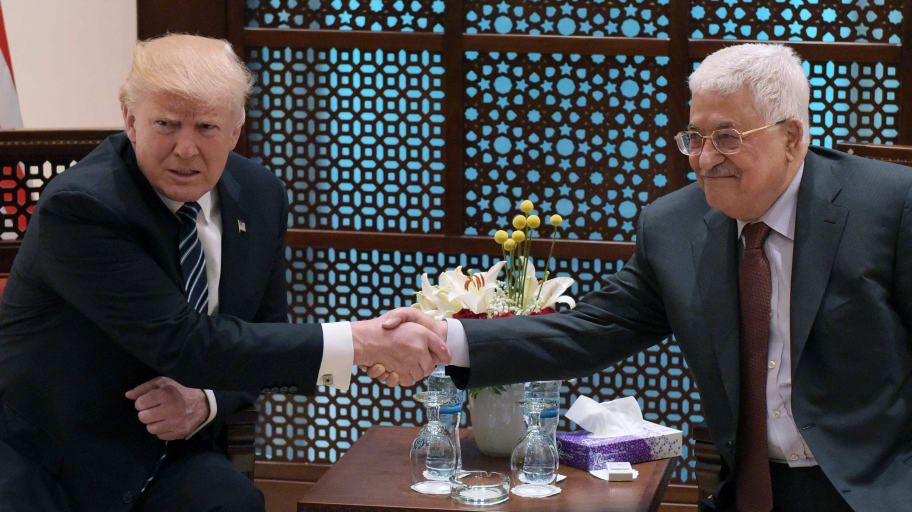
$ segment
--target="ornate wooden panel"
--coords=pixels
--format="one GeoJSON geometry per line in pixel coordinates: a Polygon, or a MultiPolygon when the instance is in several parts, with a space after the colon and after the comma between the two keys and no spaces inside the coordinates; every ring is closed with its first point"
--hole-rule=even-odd
{"type": "Polygon", "coordinates": [[[900,131],[899,104],[900,83],[898,66],[878,62],[868,63],[829,61],[804,62],[811,86],[810,120],[812,144],[828,147],[835,147],[837,141],[897,144],[900,131]]]}
{"type": "Polygon", "coordinates": [[[440,54],[428,52],[299,49],[262,47],[246,49],[247,63],[258,76],[248,116],[247,137],[250,152],[288,184],[292,228],[430,232],[442,230],[444,189],[443,158],[442,72],[440,54]]]}
{"type": "Polygon", "coordinates": [[[87,154],[106,137],[116,130],[58,131],[53,130],[13,130],[0,132],[0,217],[2,224],[0,231],[0,240],[16,240],[23,236],[29,219],[42,191],[50,180],[87,154]]]}
{"type": "Polygon", "coordinates": [[[733,0],[718,1],[711,0],[691,0],[690,5],[690,38],[710,38],[841,42],[879,42],[899,44],[901,40],[903,1],[897,0],[775,1],[742,2],[733,0]]]}
{"type": "Polygon", "coordinates": [[[530,199],[545,212],[559,213],[570,222],[563,236],[581,239],[631,241],[640,208],[668,191],[666,148],[677,127],[669,127],[666,105],[668,100],[667,57],[499,53],[468,52],[466,65],[465,152],[465,234],[487,235],[508,225],[522,200],[530,199]]]}
{"type": "Polygon", "coordinates": [[[442,17],[445,2],[443,0],[421,1],[401,0],[397,1],[381,0],[362,1],[340,0],[293,0],[289,1],[245,0],[245,21],[247,27],[292,28],[384,31],[426,31],[443,32],[442,17]]]}
{"type": "MultiPolygon", "coordinates": [[[[246,2],[245,36],[256,43],[244,49],[247,61],[260,77],[249,124],[252,153],[287,182],[293,210],[291,228],[484,235],[507,225],[521,199],[531,198],[542,213],[560,212],[567,220],[565,238],[633,242],[633,226],[642,206],[687,181],[680,179],[683,158],[669,146],[672,134],[683,126],[680,104],[687,101],[686,72],[725,38],[808,41],[805,68],[811,80],[811,142],[832,147],[836,140],[899,142],[902,107],[911,103],[899,87],[904,71],[896,52],[879,55],[853,45],[850,58],[841,51],[841,43],[901,44],[903,3],[896,1],[760,2],[654,0],[581,2],[553,0],[454,1],[442,2],[246,2]],[[255,27],[384,31],[383,40],[358,34],[356,48],[310,49],[301,47],[328,32],[296,33],[296,44],[277,45],[278,32],[256,32],[255,27]],[[395,153],[384,158],[375,132],[386,129],[385,116],[400,122],[399,132],[422,133],[411,145],[408,138],[390,139],[390,147],[406,145],[406,156],[395,153]],[[440,40],[401,38],[405,51],[388,50],[400,31],[444,32],[444,50],[438,54],[440,40]],[[430,87],[406,85],[387,76],[408,73],[404,61],[436,81],[430,87]],[[408,99],[414,103],[369,103],[381,95],[408,99]],[[598,52],[579,42],[588,36],[600,44],[598,52]]],[[[410,302],[420,272],[434,274],[461,264],[485,269],[494,259],[483,255],[337,248],[324,236],[319,247],[288,249],[291,315],[296,322],[364,318],[410,302]]],[[[274,396],[263,398],[260,457],[332,462],[372,423],[411,424],[423,422],[422,411],[411,399],[411,390],[390,390],[358,375],[351,393],[320,392],[314,398],[274,396]]],[[[667,341],[612,367],[564,386],[564,407],[580,392],[604,400],[628,393],[639,397],[647,418],[688,431],[703,418],[698,395],[674,341],[667,341]]],[[[595,288],[622,263],[614,260],[560,259],[557,272],[578,280],[571,292],[576,298],[595,288]]],[[[685,445],[685,469],[675,479],[690,482],[693,456],[685,445]]]]}
{"type": "Polygon", "coordinates": [[[658,37],[666,39],[669,22],[669,0],[611,0],[596,2],[577,2],[546,0],[531,2],[522,0],[498,1],[467,1],[465,9],[466,33],[530,34],[534,35],[658,37]]]}
{"type": "MultiPolygon", "coordinates": [[[[290,228],[416,234],[488,234],[507,223],[520,199],[532,198],[543,213],[559,212],[567,218],[565,237],[603,242],[632,241],[632,226],[642,206],[684,182],[673,174],[683,158],[670,148],[670,135],[681,127],[687,70],[726,39],[796,41],[811,82],[811,142],[830,147],[838,140],[908,144],[912,102],[910,50],[900,46],[909,36],[908,5],[898,0],[761,1],[651,0],[558,1],[242,0],[229,9],[229,36],[258,77],[246,126],[250,152],[289,185],[290,228]],[[344,31],[359,31],[344,48],[310,48],[301,43],[344,31]]],[[[288,248],[290,315],[296,322],[364,318],[410,302],[420,272],[433,275],[460,264],[485,269],[495,260],[487,255],[405,251],[391,247],[351,250],[326,239],[318,246],[288,248]]],[[[259,456],[266,459],[332,462],[372,423],[417,424],[425,420],[409,389],[389,389],[360,375],[348,394],[328,390],[311,397],[268,395],[260,399],[259,456]]],[[[669,340],[598,373],[564,385],[563,408],[580,392],[604,400],[627,394],[638,396],[647,418],[688,431],[702,416],[698,393],[674,342],[669,340]]],[[[3,239],[19,238],[45,182],[79,157],[57,154],[53,143],[43,146],[49,154],[35,155],[18,146],[12,151],[0,141],[0,214],[3,239]]],[[[578,280],[571,292],[576,298],[596,288],[622,264],[618,260],[577,258],[557,260],[557,273],[578,280]]],[[[692,473],[687,468],[675,478],[689,483],[692,473]]],[[[685,467],[692,468],[693,456],[685,451],[685,467]]],[[[93,145],[81,141],[80,157],[93,145]]]]}

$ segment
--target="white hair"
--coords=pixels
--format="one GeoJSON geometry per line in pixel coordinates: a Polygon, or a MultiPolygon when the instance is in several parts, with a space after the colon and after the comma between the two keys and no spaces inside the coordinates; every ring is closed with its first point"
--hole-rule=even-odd
{"type": "Polygon", "coordinates": [[[809,82],[804,72],[801,59],[792,49],[784,45],[751,43],[727,47],[710,54],[689,77],[688,84],[692,95],[698,93],[715,93],[721,95],[731,95],[746,87],[752,94],[755,110],[768,124],[789,118],[799,118],[804,128],[804,144],[809,143],[809,82]]]}

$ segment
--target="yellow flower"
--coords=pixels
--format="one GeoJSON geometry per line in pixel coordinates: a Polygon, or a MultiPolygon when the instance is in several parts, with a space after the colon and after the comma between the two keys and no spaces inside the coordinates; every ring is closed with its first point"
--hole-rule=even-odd
{"type": "Polygon", "coordinates": [[[537,229],[540,226],[541,222],[540,218],[536,215],[529,215],[526,220],[527,226],[533,229],[537,229]]]}
{"type": "Polygon", "coordinates": [[[509,237],[509,236],[506,231],[502,230],[498,230],[494,235],[494,239],[497,243],[502,245],[509,237]]]}
{"type": "Polygon", "coordinates": [[[515,248],[516,247],[516,243],[513,239],[509,239],[505,241],[503,245],[504,249],[508,252],[512,252],[515,248]]]}
{"type": "Polygon", "coordinates": [[[520,204],[521,211],[527,214],[531,211],[532,211],[534,207],[533,203],[529,200],[525,200],[520,204]]]}
{"type": "Polygon", "coordinates": [[[522,215],[517,215],[513,220],[512,225],[517,229],[523,229],[526,225],[526,217],[522,215]]]}
{"type": "Polygon", "coordinates": [[[563,220],[561,216],[556,214],[555,214],[550,217],[550,224],[555,227],[560,226],[563,220]]]}
{"type": "Polygon", "coordinates": [[[512,240],[516,242],[518,244],[523,242],[527,239],[523,231],[517,230],[512,233],[512,240]]]}

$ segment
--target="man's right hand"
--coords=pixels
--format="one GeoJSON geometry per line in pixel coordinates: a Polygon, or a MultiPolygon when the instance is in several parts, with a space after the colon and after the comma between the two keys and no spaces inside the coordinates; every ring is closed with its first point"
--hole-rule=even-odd
{"type": "MultiPolygon", "coordinates": [[[[447,336],[447,322],[443,320],[436,320],[432,317],[414,308],[408,307],[403,307],[388,312],[380,317],[384,329],[394,329],[407,322],[413,322],[419,324],[436,333],[446,342],[447,336]]],[[[392,387],[403,385],[399,375],[396,371],[388,370],[381,362],[369,367],[361,364],[361,368],[370,377],[381,381],[392,387]]]]}
{"type": "MultiPolygon", "coordinates": [[[[362,367],[382,365],[386,372],[395,373],[398,378],[398,385],[409,386],[429,375],[437,364],[449,364],[450,355],[442,338],[439,324],[424,323],[435,326],[434,330],[412,320],[402,323],[396,322],[397,328],[386,327],[387,313],[383,317],[351,323],[354,352],[354,363],[362,367]]],[[[442,333],[445,338],[445,321],[442,333]]],[[[417,310],[412,310],[421,315],[417,310]]]]}

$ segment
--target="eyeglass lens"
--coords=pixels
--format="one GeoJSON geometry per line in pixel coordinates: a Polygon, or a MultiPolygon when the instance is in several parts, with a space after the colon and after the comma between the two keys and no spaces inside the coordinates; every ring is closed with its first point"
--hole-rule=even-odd
{"type": "MultiPolygon", "coordinates": [[[[714,131],[711,137],[714,145],[717,150],[722,153],[732,153],[737,152],[741,144],[741,138],[738,132],[733,129],[719,129],[714,131]]],[[[679,140],[681,148],[686,154],[693,155],[699,154],[703,150],[704,139],[698,132],[692,131],[682,133],[679,140]]]]}

